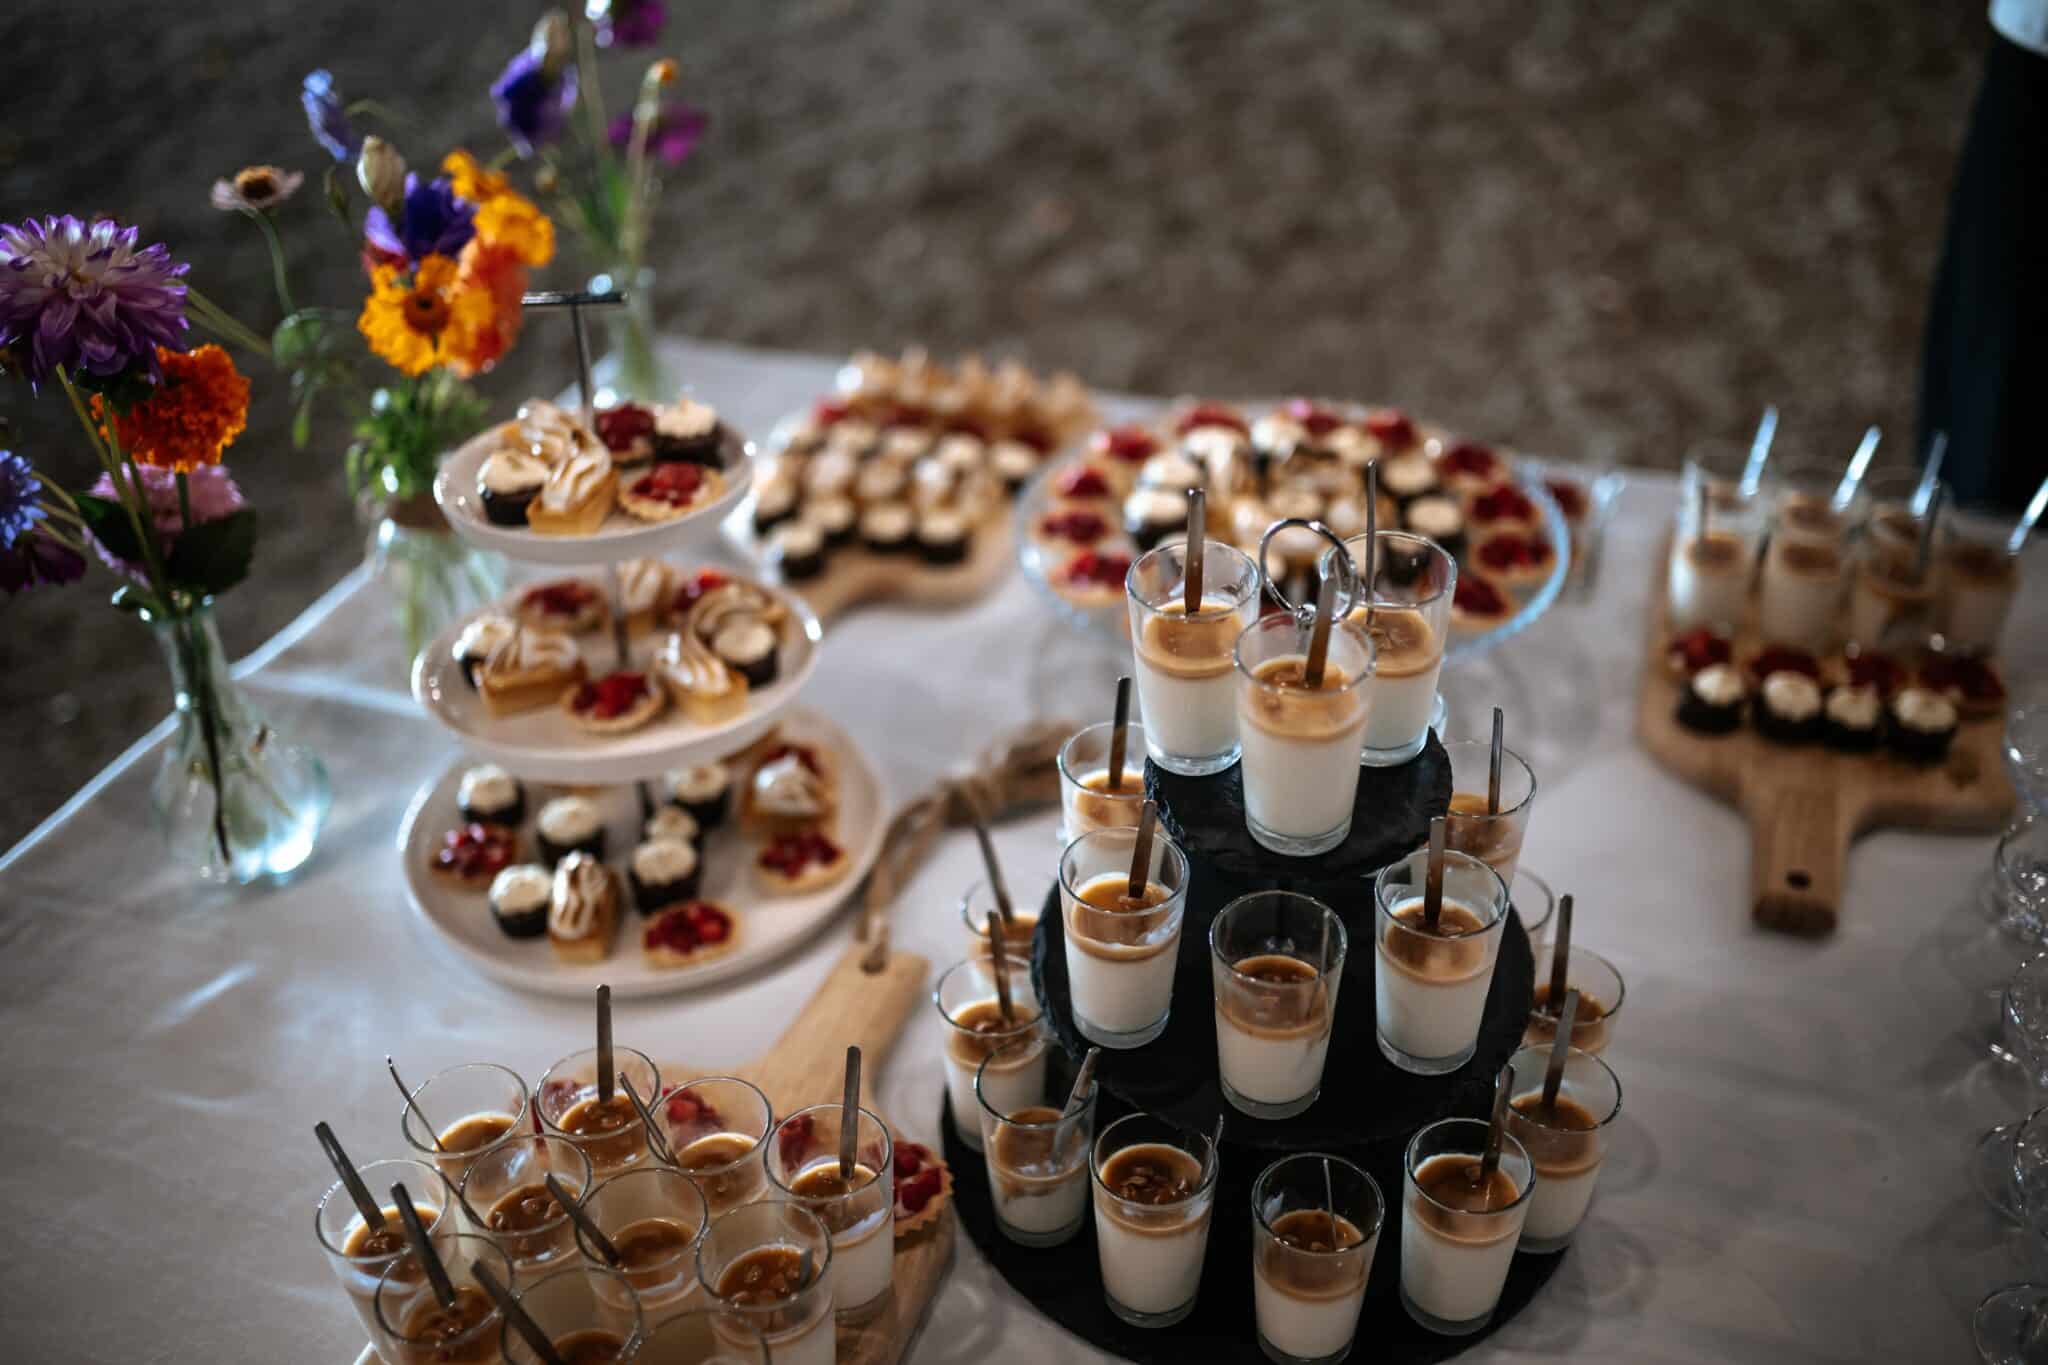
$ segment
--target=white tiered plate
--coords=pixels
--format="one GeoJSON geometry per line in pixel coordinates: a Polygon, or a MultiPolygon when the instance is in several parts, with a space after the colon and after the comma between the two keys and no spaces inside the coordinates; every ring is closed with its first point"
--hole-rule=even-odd
{"type": "Polygon", "coordinates": [[[755,445],[727,429],[725,487],[719,496],[671,520],[655,523],[641,521],[616,508],[595,533],[581,536],[539,534],[523,526],[502,526],[488,520],[477,489],[477,471],[495,443],[496,424],[449,455],[434,481],[434,498],[453,529],[469,543],[522,562],[553,565],[592,565],[675,552],[709,535],[751,486],[755,445]]]}
{"type": "MultiPolygon", "coordinates": [[[[791,614],[775,683],[750,693],[741,714],[711,725],[697,724],[672,704],[657,720],[638,730],[615,736],[595,735],[578,728],[557,705],[505,717],[492,717],[453,659],[452,648],[465,623],[457,621],[415,658],[412,680],[414,696],[430,716],[456,736],[478,761],[495,761],[522,778],[594,784],[629,782],[734,752],[761,735],[793,703],[815,669],[823,627],[809,605],[794,595],[771,588],[791,614]]],[[[595,674],[610,668],[614,657],[610,633],[602,629],[578,636],[595,674]]],[[[655,632],[632,644],[635,661],[646,661],[659,647],[662,635],[655,632]]]]}
{"type": "MultiPolygon", "coordinates": [[[[585,998],[597,984],[608,983],[620,997],[653,996],[689,989],[748,970],[805,941],[861,883],[880,851],[888,809],[879,776],[845,731],[821,714],[799,708],[779,722],[785,735],[829,750],[837,765],[840,813],[834,835],[849,856],[848,874],[822,891],[790,896],[765,896],[754,883],[750,857],[756,843],[737,830],[735,814],[705,836],[701,896],[732,908],[739,925],[739,941],[731,951],[697,965],[663,969],[647,963],[637,937],[648,920],[634,910],[622,871],[641,829],[640,802],[634,786],[615,786],[590,794],[606,815],[608,864],[618,873],[622,896],[618,939],[610,957],[595,965],[558,962],[545,938],[513,940],[497,929],[484,890],[470,891],[437,878],[430,869],[431,854],[444,833],[461,821],[456,799],[462,773],[477,761],[465,755],[419,791],[406,812],[398,843],[411,907],[425,930],[482,973],[514,987],[543,994],[585,998]]],[[[543,796],[529,782],[526,837],[543,796]]]]}

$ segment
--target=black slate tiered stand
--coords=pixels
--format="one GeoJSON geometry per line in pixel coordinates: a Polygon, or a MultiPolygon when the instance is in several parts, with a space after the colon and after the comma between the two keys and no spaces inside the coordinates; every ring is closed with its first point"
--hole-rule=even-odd
{"type": "MultiPolygon", "coordinates": [[[[1009,1283],[1056,1322],[1103,1349],[1141,1363],[1259,1360],[1250,1281],[1250,1186],[1259,1171],[1284,1153],[1315,1150],[1342,1154],[1372,1173],[1388,1203],[1352,1357],[1380,1361],[1435,1361],[1452,1357],[1522,1309],[1563,1257],[1517,1254],[1492,1325],[1474,1337],[1442,1338],[1417,1326],[1399,1304],[1402,1162],[1408,1139],[1427,1122],[1454,1115],[1484,1118],[1490,1109],[1493,1076],[1518,1047],[1531,998],[1534,968],[1528,937],[1517,915],[1505,929],[1475,1057],[1454,1074],[1431,1078],[1412,1076],[1383,1059],[1375,1040],[1372,879],[1380,868],[1427,842],[1429,819],[1446,811],[1452,787],[1448,756],[1432,734],[1422,754],[1398,768],[1362,768],[1351,836],[1341,847],[1317,858],[1291,859],[1261,849],[1246,833],[1239,767],[1205,778],[1179,777],[1147,764],[1146,791],[1158,801],[1162,826],[1189,856],[1190,889],[1177,963],[1172,1016],[1162,1037],[1138,1049],[1102,1053],[1097,1128],[1138,1108],[1202,1133],[1227,1116],[1208,1252],[1196,1310],[1173,1328],[1134,1329],[1110,1314],[1103,1301],[1091,1214],[1074,1241],[1055,1249],[1024,1249],[1005,1239],[995,1225],[982,1158],[957,1141],[949,1121],[941,1121],[961,1225],[1009,1283]],[[1278,888],[1300,891],[1331,905],[1346,926],[1349,946],[1321,1098],[1305,1114],[1281,1121],[1256,1120],[1228,1106],[1218,1084],[1208,932],[1220,908],[1247,891],[1278,888]]],[[[1059,1045],[1077,1059],[1088,1046],[1074,1026],[1056,888],[1040,917],[1032,961],[1033,980],[1059,1045]]]]}

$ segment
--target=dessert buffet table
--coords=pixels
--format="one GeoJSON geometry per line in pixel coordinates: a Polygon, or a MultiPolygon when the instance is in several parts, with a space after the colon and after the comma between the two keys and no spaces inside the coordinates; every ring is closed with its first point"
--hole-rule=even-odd
{"type": "MultiPolygon", "coordinates": [[[[1840,931],[1821,943],[1768,935],[1752,926],[1743,819],[1660,772],[1629,738],[1646,595],[1674,492],[1664,476],[1641,476],[1623,494],[1593,600],[1559,607],[1538,629],[1446,678],[1454,731],[1476,733],[1496,700],[1541,783],[1523,863],[1580,900],[1576,939],[1618,963],[1629,1001],[1608,1056],[1623,1079],[1624,1107],[1590,1222],[1546,1291],[1471,1358],[1676,1361],[1963,1358],[1969,1309],[1984,1292],[2026,1275],[2024,1239],[1995,1222],[1966,1178],[1974,1133],[2027,1104],[1985,1058],[1997,987],[2016,959],[1974,909],[1992,840],[1880,832],[1852,853],[1840,931]]],[[[356,573],[243,667],[263,707],[329,761],[336,803],[316,859],[291,886],[247,895],[195,890],[158,860],[147,822],[150,736],[0,864],[0,1022],[12,1060],[0,1187],[11,1271],[0,1290],[11,1359],[352,1359],[362,1341],[312,1237],[311,1208],[330,1179],[310,1131],[324,1117],[363,1162],[397,1150],[397,1101],[379,1063],[387,1051],[415,1078],[462,1060],[499,1059],[532,1080],[588,1030],[588,1003],[514,994],[430,943],[407,912],[394,835],[407,799],[452,753],[407,693],[387,601],[356,573]]],[[[984,602],[940,614],[877,606],[835,623],[807,699],[863,742],[893,802],[923,789],[1003,730],[1033,717],[1105,713],[1119,656],[1052,617],[1015,575],[984,602]]],[[[658,1055],[731,1063],[757,1055],[835,963],[852,928],[844,915],[767,967],[682,997],[619,1003],[618,1038],[658,1055]]],[[[1097,1358],[1009,1290],[962,1238],[957,1263],[910,1358],[920,1362],[1097,1358]]],[[[832,362],[692,346],[679,365],[742,428],[762,431],[828,383],[832,362]]],[[[944,966],[962,950],[954,897],[979,871],[971,839],[951,838],[908,886],[895,909],[896,943],[944,966]]],[[[879,1104],[915,1139],[937,1143],[941,1019],[920,1009],[879,1081],[879,1104]]],[[[997,832],[1020,901],[1036,904],[1055,859],[1052,809],[997,832]]],[[[2048,595],[2020,603],[2011,679],[2040,677],[2048,595]]]]}

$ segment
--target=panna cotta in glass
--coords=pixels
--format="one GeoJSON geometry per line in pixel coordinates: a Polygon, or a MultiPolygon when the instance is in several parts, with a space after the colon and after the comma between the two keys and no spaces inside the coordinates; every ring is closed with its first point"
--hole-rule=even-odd
{"type": "Polygon", "coordinates": [[[1381,1052],[1395,1065],[1414,1074],[1437,1075],[1461,1068],[1474,1052],[1507,912],[1507,893],[1499,876],[1482,860],[1451,850],[1443,855],[1441,912],[1432,926],[1426,912],[1427,849],[1419,849],[1380,871],[1375,885],[1376,1033],[1381,1052]]]}
{"type": "Polygon", "coordinates": [[[1252,1189],[1252,1267],[1255,1314],[1260,1345],[1268,1357],[1284,1365],[1334,1365],[1350,1352],[1384,1217],[1383,1195],[1370,1175],[1346,1159],[1317,1153],[1303,1153],[1281,1158],[1261,1172],[1252,1189]]]}
{"type": "Polygon", "coordinates": [[[1312,629],[1288,614],[1276,614],[1260,619],[1241,634],[1236,648],[1243,791],[1248,832],[1259,845],[1279,854],[1300,857],[1325,852],[1343,842],[1349,834],[1357,791],[1361,748],[1373,702],[1374,646],[1363,630],[1346,620],[1331,623],[1323,675],[1312,684],[1307,672],[1312,629]]]}
{"type": "Polygon", "coordinates": [[[1164,1031],[1169,1014],[1188,883],[1187,856],[1167,834],[1154,830],[1150,871],[1137,895],[1131,894],[1130,873],[1139,831],[1135,828],[1106,828],[1079,837],[1063,851],[1059,868],[1065,950],[1075,1026],[1084,1037],[1109,1049],[1130,1049],[1151,1041],[1164,1031]]]}
{"type": "Polygon", "coordinates": [[[1014,1109],[1037,1103],[1043,1087],[1048,1048],[1039,1002],[1031,980],[1027,957],[1008,957],[1005,974],[1010,993],[1011,1012],[1004,1017],[992,960],[972,957],[946,970],[933,990],[933,1000],[946,1025],[945,1059],[948,1103],[956,1132],[966,1146],[980,1151],[982,1142],[981,1106],[975,1095],[976,1080],[985,1060],[1000,1050],[1004,1055],[987,1082],[997,1103],[1014,1109]]]}
{"type": "Polygon", "coordinates": [[[767,1191],[764,1145],[772,1120],[771,1108],[763,1092],[749,1082],[734,1077],[716,1076],[695,1079],[671,1089],[653,1108],[678,1168],[687,1173],[703,1192],[710,1216],[717,1216],[762,1197],[767,1191]]]}
{"type": "Polygon", "coordinates": [[[1960,537],[1947,547],[1941,559],[1938,587],[1940,604],[1937,618],[1949,649],[1969,653],[1993,653],[1997,650],[2020,579],[2019,560],[2007,552],[2005,544],[1960,537]]]}
{"type": "Polygon", "coordinates": [[[454,1066],[433,1075],[411,1092],[411,1102],[400,1114],[403,1138],[423,1160],[432,1160],[452,1187],[458,1187],[471,1162],[518,1131],[531,1128],[527,1085],[514,1071],[493,1064],[479,1063],[454,1066]],[[429,1130],[427,1116],[441,1125],[438,1132],[429,1130]]]}
{"type": "Polygon", "coordinates": [[[1093,1201],[1099,1258],[1107,1306],[1119,1319],[1138,1327],[1162,1327],[1181,1321],[1194,1307],[1208,1239],[1219,1156],[1207,1136],[1187,1133],[1151,1115],[1137,1113],[1109,1124],[1095,1140],[1093,1160],[1093,1201]]]}
{"type": "Polygon", "coordinates": [[[1404,1165],[1401,1261],[1401,1302],[1412,1318],[1425,1329],[1445,1335],[1468,1335],[1485,1327],[1496,1307],[1523,1228],[1534,1180],[1529,1155],[1512,1133],[1503,1133],[1498,1166],[1482,1180],[1489,1125],[1481,1120],[1453,1118],[1427,1125],[1409,1142],[1404,1165]]]}
{"type": "MultiPolygon", "coordinates": [[[[970,884],[960,899],[960,912],[967,937],[969,956],[985,960],[991,956],[987,925],[991,912],[1000,915],[995,897],[986,882],[978,880],[970,884]]],[[[1040,909],[1047,901],[1048,886],[1031,894],[1013,899],[1010,918],[1005,924],[1004,944],[1010,956],[1018,961],[1028,962],[1039,918],[1040,909]]]]}
{"type": "MultiPolygon", "coordinates": [[[[600,1183],[582,1202],[582,1211],[620,1254],[621,1281],[593,1279],[592,1289],[602,1302],[629,1288],[651,1320],[699,1305],[696,1253],[698,1243],[709,1221],[708,1202],[698,1186],[687,1174],[658,1163],[630,1171],[600,1183]]],[[[575,1237],[587,1265],[604,1268],[610,1264],[580,1227],[575,1237]]],[[[612,1300],[603,1306],[616,1310],[624,1306],[612,1300]]]]}
{"type": "Polygon", "coordinates": [[[1016,1068],[1005,1052],[1029,1049],[1028,1043],[990,1053],[977,1075],[976,1091],[987,1174],[998,1228],[1009,1239],[1025,1246],[1046,1247],[1062,1244],[1077,1234],[1087,1213],[1097,1091],[1095,1081],[1068,1107],[1078,1067],[1056,1050],[1051,1065],[1039,1069],[1040,1086],[1036,1095],[1018,1096],[1010,1086],[1016,1068]]]}
{"type": "Polygon", "coordinates": [[[893,1285],[894,1226],[893,1141],[886,1124],[866,1108],[858,1110],[852,1172],[843,1174],[839,1157],[843,1106],[831,1102],[801,1110],[778,1123],[767,1154],[768,1173],[778,1199],[786,1199],[812,1212],[830,1233],[834,1268],[834,1312],[839,1323],[867,1322],[888,1307],[893,1285]]]}
{"type": "Polygon", "coordinates": [[[1239,745],[1233,653],[1238,636],[1258,615],[1261,579],[1251,557],[1227,544],[1205,539],[1200,603],[1191,615],[1186,606],[1187,560],[1185,543],[1165,545],[1141,555],[1126,575],[1126,591],[1134,658],[1134,674],[1144,720],[1145,751],[1160,767],[1185,776],[1218,772],[1238,761],[1239,745]]]}
{"type": "Polygon", "coordinates": [[[1446,820],[1446,847],[1483,859],[1512,889],[1537,787],[1532,766],[1513,750],[1503,746],[1499,810],[1489,811],[1491,740],[1449,740],[1443,744],[1451,764],[1453,791],[1446,820]]]}
{"type": "Polygon", "coordinates": [[[1590,1206],[1604,1152],[1606,1130],[1621,1111],[1621,1091],[1617,1077],[1603,1060],[1575,1048],[1568,1054],[1560,1088],[1553,1105],[1543,1105],[1543,1082],[1549,1062],[1550,1046],[1521,1048],[1510,1061],[1517,1080],[1508,1115],[1508,1131],[1522,1143],[1534,1167],[1535,1183],[1518,1247],[1532,1253],[1555,1253],[1569,1245],[1590,1206]]]}
{"type": "Polygon", "coordinates": [[[455,1235],[437,1249],[456,1293],[453,1304],[444,1307],[414,1260],[396,1260],[379,1280],[374,1298],[376,1331],[372,1338],[378,1358],[387,1365],[494,1365],[500,1361],[499,1336],[502,1319],[495,1302],[472,1280],[479,1265],[515,1294],[521,1285],[512,1263],[493,1242],[474,1234],[455,1235]]]}
{"type": "MultiPolygon", "coordinates": [[[[1576,989],[1581,997],[1574,1018],[1571,1047],[1597,1056],[1607,1048],[1624,998],[1624,982],[1618,970],[1605,958],[1575,945],[1568,951],[1565,993],[1576,989]]],[[[1527,1045],[1547,1047],[1556,1035],[1559,1005],[1552,1002],[1550,986],[1555,946],[1546,942],[1534,948],[1536,982],[1523,1042],[1527,1045]]]]}
{"type": "Polygon", "coordinates": [[[1848,620],[1849,639],[1867,649],[1920,645],[1937,630],[1936,577],[1942,550],[1939,527],[1927,528],[1926,522],[1933,505],[1918,502],[1919,474],[1908,470],[1894,470],[1868,479],[1870,509],[1862,527],[1851,578],[1848,620]],[[1929,554],[1924,564],[1920,550],[1923,538],[1930,539],[1929,554]]]}
{"type": "Polygon", "coordinates": [[[1667,580],[1667,614],[1671,629],[1680,631],[1700,626],[1735,628],[1746,620],[1749,592],[1765,521],[1764,501],[1758,492],[1740,487],[1747,451],[1724,443],[1708,443],[1688,457],[1682,473],[1676,533],[1672,541],[1667,580]]]}
{"type": "Polygon", "coordinates": [[[604,1097],[598,1079],[596,1049],[589,1049],[565,1057],[549,1069],[535,1090],[535,1105],[545,1133],[566,1138],[586,1152],[596,1178],[604,1178],[647,1161],[651,1157],[645,1126],[619,1078],[629,1079],[643,1100],[662,1093],[658,1068],[644,1053],[623,1046],[614,1048],[614,1080],[609,1098],[604,1097]]]}
{"type": "MultiPolygon", "coordinates": [[[[1439,544],[1423,536],[1402,531],[1378,531],[1369,608],[1362,604],[1351,611],[1350,621],[1368,631],[1375,647],[1370,713],[1363,740],[1362,761],[1371,766],[1386,766],[1408,761],[1424,746],[1434,713],[1457,576],[1457,563],[1439,544]]],[[[1343,543],[1362,582],[1365,570],[1366,539],[1362,534],[1343,543]]]]}
{"type": "Polygon", "coordinates": [[[1860,490],[1838,507],[1836,499],[1842,472],[1834,463],[1796,462],[1779,463],[1771,480],[1771,530],[1758,578],[1758,626],[1764,642],[1821,651],[1830,647],[1840,632],[1840,614],[1847,583],[1850,534],[1862,515],[1860,490]]]}
{"type": "Polygon", "coordinates": [[[1124,762],[1121,774],[1113,773],[1110,764],[1114,723],[1103,722],[1078,730],[1061,748],[1057,760],[1061,786],[1062,820],[1060,835],[1063,845],[1095,829],[1137,825],[1144,800],[1144,768],[1149,740],[1144,727],[1135,723],[1127,725],[1124,762]]]}
{"type": "MultiPolygon", "coordinates": [[[[776,1365],[833,1365],[837,1353],[833,1302],[837,1267],[830,1232],[811,1210],[777,1198],[746,1205],[715,1219],[701,1241],[698,1254],[699,1278],[710,1302],[736,1322],[744,1323],[765,1340],[776,1365]],[[805,1278],[805,1253],[809,1253],[809,1276],[805,1278]]],[[[714,1320],[713,1329],[722,1339],[737,1340],[741,1334],[714,1320]]]]}
{"type": "Polygon", "coordinates": [[[572,1198],[580,1201],[594,1184],[590,1163],[582,1149],[560,1136],[526,1137],[499,1146],[472,1162],[459,1189],[462,1204],[479,1224],[478,1230],[504,1251],[523,1275],[539,1275],[560,1265],[573,1263],[578,1253],[573,1222],[546,1184],[550,1174],[572,1198]]]}
{"type": "Polygon", "coordinates": [[[444,1252],[457,1232],[454,1200],[448,1199],[448,1188],[435,1167],[415,1160],[378,1160],[357,1169],[364,1185],[379,1197],[382,1228],[370,1226],[356,1207],[344,1185],[337,1180],[327,1191],[316,1210],[316,1235],[329,1264],[369,1336],[374,1340],[378,1331],[374,1303],[381,1279],[396,1265],[399,1276],[424,1278],[411,1256],[396,1205],[387,1199],[393,1185],[403,1183],[432,1245],[444,1252]]]}
{"type": "Polygon", "coordinates": [[[771,1358],[766,1341],[750,1322],[723,1308],[699,1308],[663,1317],[650,1328],[635,1365],[769,1365],[771,1358]]]}
{"type": "Polygon", "coordinates": [[[1289,1118],[1309,1108],[1319,1096],[1347,949],[1346,932],[1337,914],[1317,899],[1289,891],[1262,891],[1240,897],[1224,907],[1211,924],[1210,945],[1220,1083],[1224,1096],[1236,1108],[1257,1118],[1289,1118]]]}
{"type": "MultiPolygon", "coordinates": [[[[637,1360],[647,1324],[634,1292],[619,1272],[603,1267],[587,1266],[552,1271],[521,1285],[517,1302],[566,1365],[606,1365],[637,1360]]],[[[499,1346],[505,1365],[540,1365],[541,1359],[519,1330],[506,1321],[500,1327],[499,1346]]]]}

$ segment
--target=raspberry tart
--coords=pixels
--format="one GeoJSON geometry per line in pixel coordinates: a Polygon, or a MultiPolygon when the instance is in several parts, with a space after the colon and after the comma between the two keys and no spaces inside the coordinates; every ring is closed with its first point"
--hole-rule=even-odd
{"type": "Polygon", "coordinates": [[[845,850],[823,830],[816,828],[774,835],[762,849],[755,859],[755,873],[764,890],[772,895],[794,895],[821,889],[845,876],[850,864],[845,850]]]}
{"type": "Polygon", "coordinates": [[[900,1240],[914,1237],[935,1225],[949,1203],[953,1192],[951,1169],[929,1148],[898,1136],[894,1143],[894,1236],[900,1240]]]}
{"type": "Polygon", "coordinates": [[[562,708],[579,728],[594,734],[607,735],[624,734],[644,727],[664,711],[668,703],[668,694],[648,673],[632,670],[619,670],[565,689],[561,698],[562,708]]]}
{"type": "Polygon", "coordinates": [[[650,470],[630,476],[618,485],[617,498],[620,508],[639,520],[653,522],[672,520],[717,498],[724,487],[723,475],[716,470],[694,462],[664,460],[656,463],[650,470]]]}
{"type": "Polygon", "coordinates": [[[665,909],[642,930],[642,950],[648,963],[654,967],[671,968],[695,965],[730,952],[737,942],[738,920],[730,909],[718,903],[705,900],[688,900],[665,909]]]}
{"type": "Polygon", "coordinates": [[[1454,630],[1475,633],[1494,629],[1513,616],[1515,609],[1514,601],[1499,584],[1475,567],[1461,566],[1455,584],[1451,619],[1454,630]]]}
{"type": "Polygon", "coordinates": [[[519,625],[536,629],[575,634],[599,629],[604,623],[607,612],[607,601],[603,590],[594,581],[578,578],[565,578],[534,584],[521,591],[514,611],[519,625]]]}
{"type": "Polygon", "coordinates": [[[520,841],[517,830],[507,825],[476,821],[468,821],[447,832],[433,854],[431,866],[437,877],[470,890],[488,888],[499,873],[519,861],[520,841]]]}
{"type": "Polygon", "coordinates": [[[1114,552],[1083,550],[1068,558],[1054,573],[1051,583],[1061,596],[1077,605],[1087,607],[1105,607],[1120,603],[1124,596],[1124,582],[1131,565],[1130,556],[1114,552]]]}
{"type": "Polygon", "coordinates": [[[1556,564],[1556,550],[1547,537],[1539,533],[1500,531],[1479,540],[1473,555],[1476,565],[1512,591],[1520,592],[1530,590],[1549,577],[1556,564]]]}

